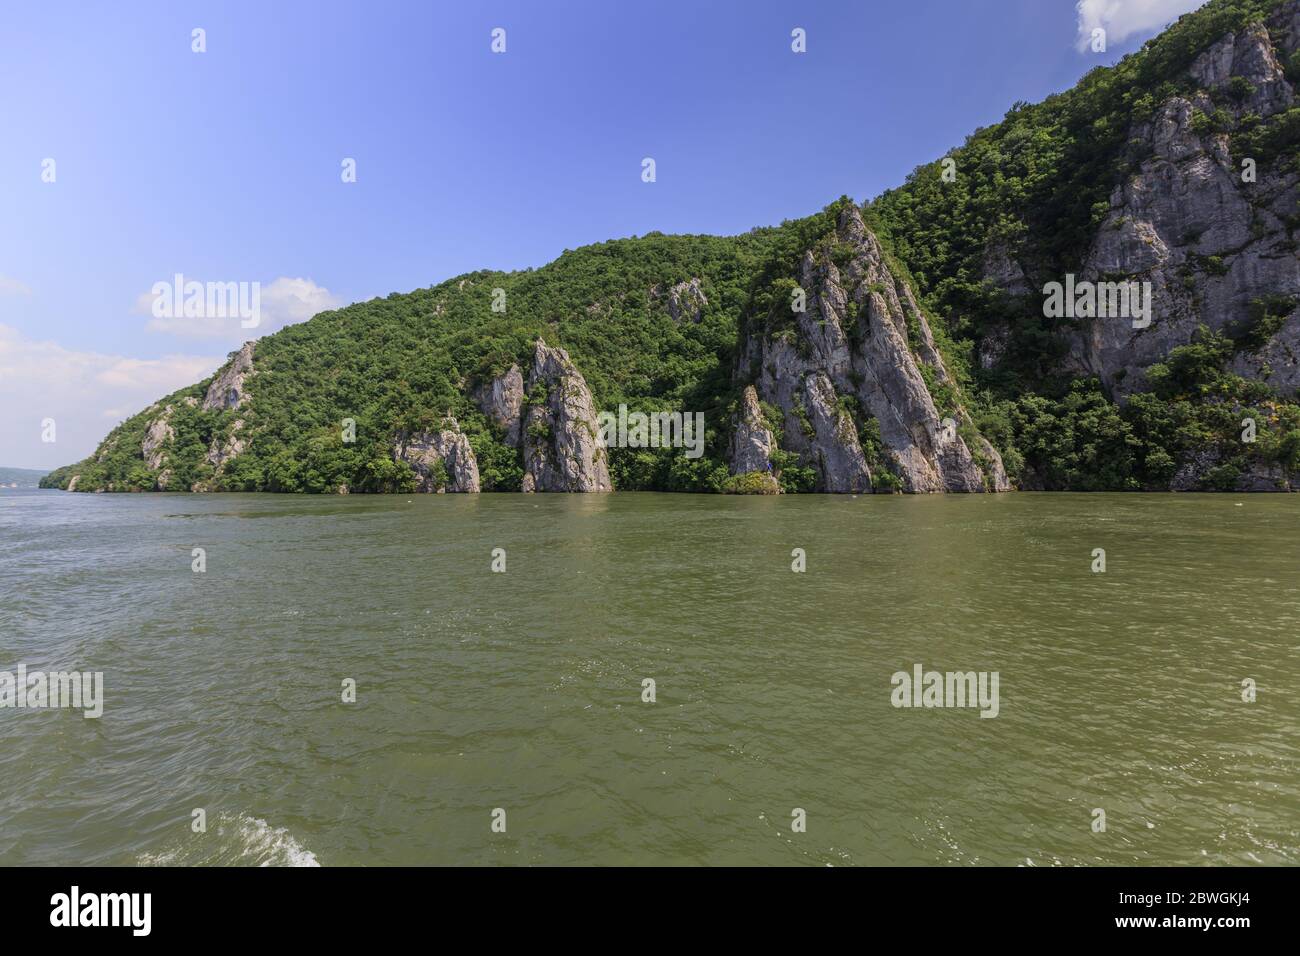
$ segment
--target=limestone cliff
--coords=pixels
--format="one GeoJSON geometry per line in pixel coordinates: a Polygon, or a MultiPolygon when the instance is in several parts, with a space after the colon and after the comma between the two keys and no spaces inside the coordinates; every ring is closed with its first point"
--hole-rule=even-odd
{"type": "MultiPolygon", "coordinates": [[[[857,492],[873,490],[873,476],[859,438],[859,429],[870,426],[879,432],[881,463],[907,492],[977,492],[1007,488],[998,454],[984,441],[977,443],[983,468],[961,434],[970,432],[961,407],[937,408],[926,378],[955,395],[956,388],[939,352],[927,320],[907,284],[894,274],[876,237],[867,229],[856,206],[841,211],[834,233],[804,253],[789,305],[778,303],[772,316],[752,318],[741,346],[737,377],[741,382],[753,382],[758,398],[775,406],[784,417],[780,446],[816,473],[816,491],[857,492]]],[[[733,446],[733,469],[753,470],[747,441],[733,446]]],[[[893,488],[895,481],[881,481],[881,490],[893,488]]]]}
{"type": "Polygon", "coordinates": [[[1248,374],[1262,374],[1267,365],[1272,386],[1293,392],[1300,381],[1295,349],[1300,337],[1300,261],[1293,236],[1300,193],[1300,169],[1283,157],[1251,156],[1231,148],[1229,132],[1245,123],[1263,124],[1298,105],[1280,61],[1296,51],[1298,5],[1276,21],[1284,40],[1276,46],[1262,23],[1225,37],[1198,57],[1189,71],[1200,87],[1197,93],[1169,98],[1151,121],[1137,123],[1130,133],[1133,171],[1113,192],[1107,214],[1082,270],[1082,278],[1099,281],[1115,279],[1152,282],[1154,312],[1151,326],[1138,330],[1122,318],[1087,319],[1071,344],[1070,358],[1076,368],[1098,376],[1120,396],[1143,388],[1145,368],[1191,340],[1198,324],[1216,331],[1241,329],[1255,322],[1251,304],[1262,300],[1290,299],[1289,317],[1262,348],[1239,357],[1237,366],[1248,374]]]}
{"type": "Polygon", "coordinates": [[[540,337],[535,344],[533,364],[528,381],[527,404],[521,423],[524,469],[523,490],[527,492],[605,492],[613,490],[607,465],[606,451],[599,441],[599,426],[592,396],[585,380],[563,348],[550,348],[540,337]]]}
{"type": "Polygon", "coordinates": [[[775,443],[773,435],[765,420],[754,385],[746,385],[742,392],[741,405],[732,439],[730,462],[733,475],[760,472],[766,473],[772,470],[771,454],[775,443]]]}
{"type": "Polygon", "coordinates": [[[394,452],[395,458],[410,465],[417,477],[417,491],[433,493],[480,493],[480,477],[476,458],[467,438],[454,418],[447,417],[438,430],[400,436],[394,452]]]}
{"type": "Polygon", "coordinates": [[[255,343],[249,340],[236,352],[232,353],[227,363],[220,369],[208,388],[202,403],[202,408],[206,410],[240,408],[247,399],[246,381],[253,373],[253,355],[255,343]]]}
{"type": "Polygon", "coordinates": [[[511,447],[518,447],[522,410],[524,399],[524,387],[522,374],[518,365],[512,364],[506,372],[482,386],[476,396],[478,405],[495,425],[503,431],[505,443],[511,447]]]}

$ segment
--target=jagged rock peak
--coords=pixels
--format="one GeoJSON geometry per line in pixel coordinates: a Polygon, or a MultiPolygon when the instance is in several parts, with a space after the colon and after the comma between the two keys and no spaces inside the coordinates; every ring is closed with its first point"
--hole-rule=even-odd
{"type": "Polygon", "coordinates": [[[816,491],[851,493],[897,486],[908,492],[974,492],[1006,488],[996,451],[988,456],[989,480],[958,430],[958,419],[965,420],[959,407],[940,414],[928,389],[926,376],[956,392],[928,323],[910,288],[890,267],[886,253],[854,205],[841,210],[834,231],[805,252],[799,267],[798,285],[806,297],[805,308],[764,327],[749,326],[737,375],[743,380],[756,378],[757,397],[783,412],[781,446],[816,474],[816,491]],[[875,480],[858,431],[864,429],[878,442],[882,474],[875,480]]]}
{"type": "Polygon", "coordinates": [[[775,444],[773,435],[766,423],[754,385],[747,385],[743,390],[735,429],[732,439],[731,474],[744,474],[754,472],[766,473],[772,471],[771,454],[775,444]]]}
{"type": "Polygon", "coordinates": [[[525,473],[521,488],[526,492],[606,492],[613,491],[604,448],[599,441],[599,424],[591,393],[584,378],[574,365],[564,349],[548,347],[540,337],[535,344],[533,363],[528,382],[528,406],[522,422],[522,436],[525,473]]]}
{"type": "Polygon", "coordinates": [[[1294,105],[1295,96],[1285,77],[1285,69],[1280,62],[1265,24],[1256,23],[1235,34],[1228,34],[1199,56],[1190,69],[1191,74],[1203,88],[1212,90],[1226,87],[1237,77],[1247,80],[1250,86],[1240,102],[1243,110],[1265,117],[1294,105]]]}

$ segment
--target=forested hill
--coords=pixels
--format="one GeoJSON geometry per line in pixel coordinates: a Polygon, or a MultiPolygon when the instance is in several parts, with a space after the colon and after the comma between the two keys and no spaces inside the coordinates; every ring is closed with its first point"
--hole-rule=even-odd
{"type": "Polygon", "coordinates": [[[815,215],[735,237],[646,235],[570,250],[539,270],[481,272],[319,315],[247,346],[212,378],[166,397],[114,429],[90,458],[47,475],[43,485],[78,490],[450,491],[655,489],[681,491],[997,491],[1007,487],[1090,490],[1283,490],[1300,485],[1300,245],[1300,0],[1213,0],[1113,67],[1093,70],[1073,89],[1036,105],[1017,104],[1006,116],[863,207],[843,197],[815,215]],[[678,448],[601,447],[589,441],[595,413],[624,404],[632,411],[703,413],[705,454],[693,459],[678,448]],[[1150,325],[1098,315],[1045,316],[1044,286],[1069,281],[1150,284],[1150,325]]]}
{"type": "Polygon", "coordinates": [[[17,489],[26,489],[37,488],[46,471],[29,469],[6,467],[0,467],[0,489],[10,488],[17,489]]]}

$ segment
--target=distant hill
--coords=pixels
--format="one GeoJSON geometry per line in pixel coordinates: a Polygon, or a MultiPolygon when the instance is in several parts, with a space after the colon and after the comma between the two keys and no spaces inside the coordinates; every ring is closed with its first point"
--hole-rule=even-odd
{"type": "Polygon", "coordinates": [[[44,470],[38,470],[4,467],[0,467],[0,492],[11,488],[24,489],[30,489],[39,487],[40,481],[48,472],[44,470]]]}

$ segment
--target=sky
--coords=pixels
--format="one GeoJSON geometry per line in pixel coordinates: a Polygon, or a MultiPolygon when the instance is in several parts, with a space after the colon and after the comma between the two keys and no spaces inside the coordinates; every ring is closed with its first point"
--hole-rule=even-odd
{"type": "Polygon", "coordinates": [[[842,194],[869,200],[1004,114],[1015,101],[1033,102],[1072,86],[1089,68],[1114,62],[1202,0],[661,0],[607,2],[438,0],[220,0],[42,2],[0,7],[0,465],[48,469],[82,459],[112,427],[164,395],[210,374],[241,342],[343,304],[432,285],[470,270],[539,267],[569,248],[646,232],[732,234],[813,213],[842,194]],[[154,286],[179,274],[192,281],[259,284],[260,324],[154,315],[154,286]],[[1094,53],[1088,40],[1096,27],[1107,30],[1107,50],[1094,53]],[[655,160],[655,182],[641,180],[646,157],[655,160]],[[804,30],[806,53],[792,50],[794,29],[804,30]],[[505,52],[491,49],[497,28],[504,30],[505,52]],[[355,182],[344,182],[344,161],[355,162],[355,182]]]}

